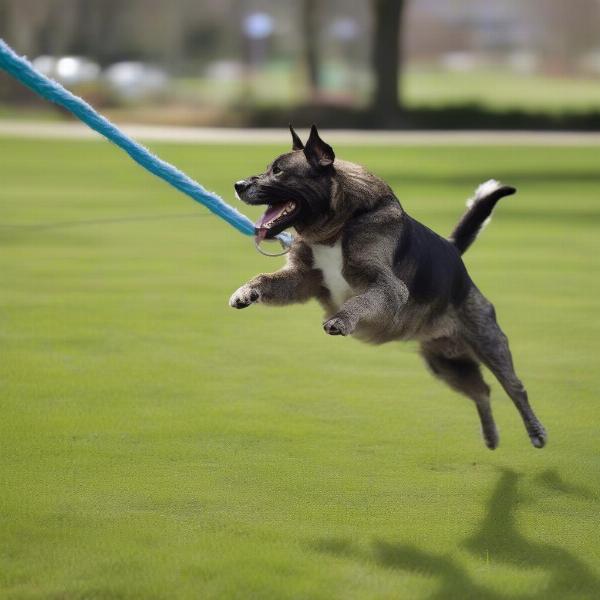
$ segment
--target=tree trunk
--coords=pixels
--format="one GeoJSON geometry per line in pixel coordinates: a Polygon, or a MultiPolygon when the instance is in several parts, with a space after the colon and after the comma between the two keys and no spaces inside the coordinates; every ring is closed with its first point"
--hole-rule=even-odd
{"type": "Polygon", "coordinates": [[[318,2],[315,0],[302,0],[302,15],[301,15],[303,34],[304,52],[304,59],[307,76],[310,97],[313,98],[318,91],[319,85],[318,36],[319,38],[318,20],[318,2]]]}
{"type": "Polygon", "coordinates": [[[401,0],[372,0],[374,13],[374,37],[372,59],[372,67],[375,78],[374,92],[372,102],[372,109],[382,123],[391,121],[401,108],[398,93],[401,46],[400,40],[401,34],[401,17],[405,2],[401,0]]]}

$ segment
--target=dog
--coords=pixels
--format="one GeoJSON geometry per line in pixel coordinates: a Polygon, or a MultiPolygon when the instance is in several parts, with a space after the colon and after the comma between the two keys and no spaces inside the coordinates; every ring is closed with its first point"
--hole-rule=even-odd
{"type": "Polygon", "coordinates": [[[286,266],[277,272],[258,275],[239,288],[230,298],[229,305],[240,310],[258,302],[268,305],[285,305],[317,299],[325,310],[324,331],[330,335],[352,336],[364,341],[377,344],[398,340],[413,340],[419,342],[421,354],[433,375],[473,401],[478,413],[486,447],[496,449],[499,439],[490,404],[490,389],[480,373],[482,363],[494,374],[519,411],[533,446],[542,449],[547,439],[545,430],[530,406],[526,389],[515,372],[507,338],[497,323],[494,306],[482,294],[470,278],[461,256],[473,242],[502,197],[515,193],[516,189],[491,180],[479,186],[465,213],[448,239],[443,238],[407,214],[389,186],[357,164],[337,159],[331,146],[322,140],[314,124],[305,145],[291,126],[292,150],[277,157],[263,173],[234,183],[237,198],[250,205],[266,205],[267,209],[256,225],[256,238],[259,243],[293,226],[297,233],[289,251],[286,266]]]}

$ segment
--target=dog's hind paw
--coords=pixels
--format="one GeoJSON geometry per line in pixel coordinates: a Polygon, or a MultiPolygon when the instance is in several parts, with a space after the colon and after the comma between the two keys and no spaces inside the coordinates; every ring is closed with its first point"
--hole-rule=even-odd
{"type": "Polygon", "coordinates": [[[547,435],[545,431],[535,434],[530,434],[530,439],[534,447],[539,449],[543,448],[546,444],[547,440],[547,435]]]}
{"type": "Polygon", "coordinates": [[[499,444],[499,436],[497,430],[494,428],[493,430],[483,431],[483,436],[484,442],[487,448],[491,450],[495,450],[499,444]]]}
{"type": "Polygon", "coordinates": [[[230,306],[237,309],[241,309],[259,301],[260,299],[260,294],[258,290],[247,285],[244,285],[237,290],[230,298],[229,303],[230,306]]]}
{"type": "Polygon", "coordinates": [[[531,442],[534,447],[539,449],[543,448],[546,444],[547,440],[547,434],[543,426],[538,422],[528,427],[528,432],[531,442]]]}

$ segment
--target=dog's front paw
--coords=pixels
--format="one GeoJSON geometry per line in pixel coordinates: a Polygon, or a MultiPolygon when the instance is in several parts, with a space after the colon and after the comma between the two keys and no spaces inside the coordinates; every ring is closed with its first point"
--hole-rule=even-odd
{"type": "Polygon", "coordinates": [[[326,333],[330,335],[339,335],[346,336],[351,334],[354,328],[348,319],[340,316],[335,316],[325,322],[323,326],[326,333]]]}
{"type": "Polygon", "coordinates": [[[246,284],[238,289],[230,298],[229,303],[230,306],[237,309],[241,309],[260,301],[260,292],[255,288],[253,288],[246,284]]]}

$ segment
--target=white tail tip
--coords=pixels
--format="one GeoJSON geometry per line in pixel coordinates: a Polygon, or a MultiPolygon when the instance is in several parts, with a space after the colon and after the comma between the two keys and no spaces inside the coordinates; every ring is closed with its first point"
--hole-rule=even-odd
{"type": "Polygon", "coordinates": [[[467,200],[467,207],[470,208],[474,205],[473,204],[481,200],[497,190],[502,187],[502,184],[498,181],[494,179],[490,179],[479,185],[475,191],[475,195],[467,200]]]}

